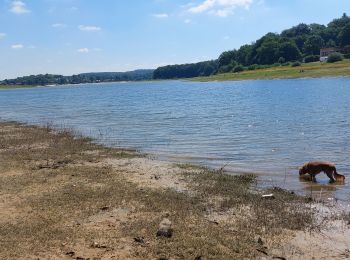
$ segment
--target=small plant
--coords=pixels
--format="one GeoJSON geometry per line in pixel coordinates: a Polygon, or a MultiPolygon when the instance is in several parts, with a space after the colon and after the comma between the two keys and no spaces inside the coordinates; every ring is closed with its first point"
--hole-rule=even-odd
{"type": "Polygon", "coordinates": [[[244,71],[244,67],[241,65],[236,65],[238,66],[234,67],[233,72],[236,73],[244,71]]]}
{"type": "Polygon", "coordinates": [[[294,62],[291,64],[291,67],[296,67],[301,66],[301,63],[298,61],[294,62]]]}
{"type": "Polygon", "coordinates": [[[306,56],[304,59],[305,64],[306,63],[315,62],[320,60],[320,56],[318,55],[308,55],[310,56],[306,56]]]}
{"type": "Polygon", "coordinates": [[[281,57],[278,59],[278,63],[282,64],[286,62],[286,61],[284,57],[281,57]]]}
{"type": "Polygon", "coordinates": [[[333,52],[335,53],[331,53],[328,58],[327,62],[330,63],[339,62],[337,61],[342,61],[344,58],[342,54],[337,52],[333,52]]]}
{"type": "Polygon", "coordinates": [[[254,70],[259,69],[259,65],[255,64],[251,65],[248,67],[248,70],[254,70]]]}

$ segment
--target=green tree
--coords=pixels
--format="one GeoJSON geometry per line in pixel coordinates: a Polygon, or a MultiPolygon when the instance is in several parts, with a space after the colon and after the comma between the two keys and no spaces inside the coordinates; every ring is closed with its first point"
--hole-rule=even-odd
{"type": "Polygon", "coordinates": [[[339,42],[341,46],[345,46],[350,44],[350,22],[348,23],[344,26],[339,34],[338,38],[339,40],[339,42]]]}
{"type": "Polygon", "coordinates": [[[237,52],[236,50],[231,50],[233,51],[226,51],[221,54],[218,59],[218,63],[219,67],[223,66],[228,65],[234,60],[236,60],[236,56],[237,52]]]}
{"type": "Polygon", "coordinates": [[[332,63],[343,60],[344,56],[343,58],[343,55],[337,52],[333,52],[335,53],[331,53],[328,57],[328,58],[327,62],[332,63]]]}
{"type": "MultiPolygon", "coordinates": [[[[301,54],[298,48],[294,42],[288,41],[286,42],[284,42],[279,45],[279,56],[284,58],[286,62],[287,61],[295,61],[300,59],[301,58],[301,54]]],[[[284,63],[283,61],[282,63],[284,63]]]]}
{"type": "Polygon", "coordinates": [[[320,36],[316,35],[311,35],[313,36],[308,37],[304,45],[304,53],[308,55],[316,55],[320,53],[320,48],[324,47],[325,45],[324,41],[320,36]]]}

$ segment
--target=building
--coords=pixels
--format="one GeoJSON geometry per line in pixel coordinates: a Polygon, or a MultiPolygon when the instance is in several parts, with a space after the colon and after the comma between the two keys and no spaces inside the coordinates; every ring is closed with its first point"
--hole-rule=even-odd
{"type": "Polygon", "coordinates": [[[320,51],[320,61],[323,62],[328,60],[328,56],[332,53],[337,52],[341,52],[342,50],[341,48],[333,47],[329,48],[321,48],[320,51]]]}

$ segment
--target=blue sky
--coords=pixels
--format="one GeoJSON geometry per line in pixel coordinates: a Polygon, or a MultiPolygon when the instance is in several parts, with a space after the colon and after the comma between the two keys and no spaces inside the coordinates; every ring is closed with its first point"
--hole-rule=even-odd
{"type": "Polygon", "coordinates": [[[268,32],[279,32],[301,22],[326,24],[334,18],[339,17],[345,12],[350,14],[350,0],[344,0],[177,0],[0,0],[0,79],[40,73],[51,73],[69,75],[82,72],[103,71],[124,71],[142,68],[155,68],[162,65],[192,62],[217,58],[220,53],[253,41],[268,32]]]}

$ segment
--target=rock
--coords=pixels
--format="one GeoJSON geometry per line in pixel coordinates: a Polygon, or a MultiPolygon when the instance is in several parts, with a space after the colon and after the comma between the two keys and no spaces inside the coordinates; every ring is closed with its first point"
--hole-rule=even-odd
{"type": "Polygon", "coordinates": [[[257,241],[258,244],[262,246],[263,244],[264,246],[264,244],[263,240],[259,237],[257,241]]]}
{"type": "Polygon", "coordinates": [[[109,210],[110,207],[108,206],[103,206],[105,207],[101,207],[100,210],[104,211],[109,210]]]}
{"type": "Polygon", "coordinates": [[[168,238],[172,237],[173,231],[172,227],[172,223],[168,218],[164,218],[159,225],[159,228],[157,232],[157,236],[160,236],[168,238]]]}
{"type": "Polygon", "coordinates": [[[208,221],[216,225],[219,225],[219,222],[215,220],[210,220],[208,221]]]}
{"type": "Polygon", "coordinates": [[[145,237],[135,237],[134,240],[135,242],[143,244],[145,243],[144,238],[145,237]]]}
{"type": "Polygon", "coordinates": [[[95,248],[104,249],[108,247],[106,245],[102,245],[96,242],[93,242],[90,246],[90,247],[95,248]]]}
{"type": "Polygon", "coordinates": [[[73,257],[75,254],[75,252],[74,251],[70,251],[65,253],[67,254],[66,255],[73,257]]]}
{"type": "Polygon", "coordinates": [[[275,198],[274,194],[265,194],[267,195],[262,195],[262,198],[267,199],[274,199],[275,198]]]}
{"type": "Polygon", "coordinates": [[[161,177],[160,176],[155,174],[156,175],[151,176],[151,179],[159,180],[161,177]]]}

